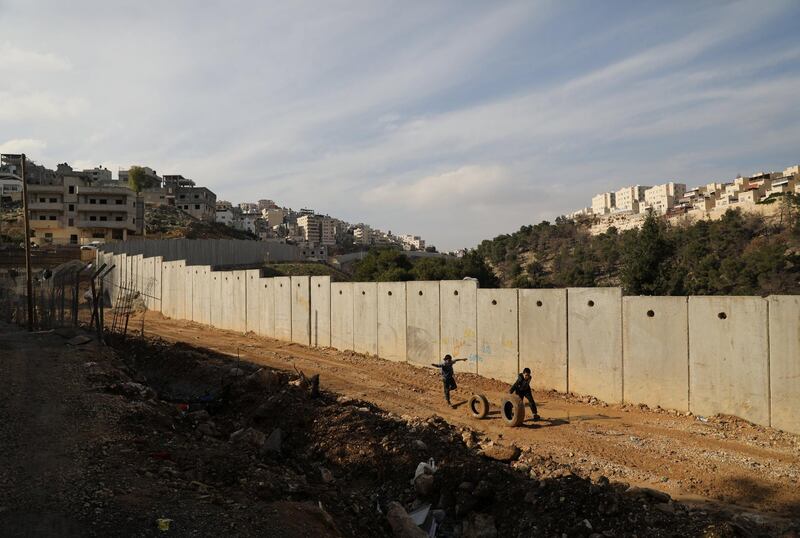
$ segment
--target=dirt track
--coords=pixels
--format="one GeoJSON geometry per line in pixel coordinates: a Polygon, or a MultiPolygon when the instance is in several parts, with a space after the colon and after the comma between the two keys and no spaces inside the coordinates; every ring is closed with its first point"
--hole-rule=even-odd
{"type": "MultiPolygon", "coordinates": [[[[147,336],[157,335],[169,341],[181,341],[281,369],[320,373],[324,387],[346,396],[366,400],[396,414],[424,417],[440,415],[453,424],[466,426],[488,437],[532,448],[534,453],[571,467],[576,474],[591,477],[606,476],[612,480],[660,489],[686,502],[710,502],[737,510],[744,508],[791,518],[800,518],[800,437],[753,425],[731,417],[712,417],[707,420],[662,411],[656,412],[636,407],[586,403],[551,392],[535,394],[544,421],[538,423],[526,422],[525,428],[513,429],[504,426],[495,411],[488,420],[478,421],[470,418],[463,404],[473,392],[484,392],[494,404],[507,390],[507,385],[470,374],[457,373],[459,388],[453,401],[459,406],[453,410],[444,405],[438,373],[432,370],[329,349],[314,349],[265,338],[219,330],[189,322],[166,319],[156,313],[147,313],[144,329],[147,336]]],[[[130,324],[140,328],[141,319],[130,324]]]]}

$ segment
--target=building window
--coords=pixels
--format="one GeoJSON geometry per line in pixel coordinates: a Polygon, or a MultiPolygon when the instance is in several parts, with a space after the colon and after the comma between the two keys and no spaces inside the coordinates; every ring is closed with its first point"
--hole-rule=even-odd
{"type": "Polygon", "coordinates": [[[70,185],[68,188],[69,195],[70,194],[74,194],[75,192],[75,187],[74,185],[70,185]]]}
{"type": "Polygon", "coordinates": [[[107,221],[107,217],[105,216],[101,216],[99,219],[99,220],[104,222],[107,221]]]}
{"type": "Polygon", "coordinates": [[[39,202],[42,203],[46,203],[46,198],[40,197],[39,202]]]}
{"type": "Polygon", "coordinates": [[[40,221],[42,221],[46,220],[46,216],[42,215],[40,215],[39,218],[40,221]]]}
{"type": "Polygon", "coordinates": [[[89,202],[91,204],[96,204],[96,199],[90,199],[89,202]]]}
{"type": "Polygon", "coordinates": [[[71,212],[75,211],[75,207],[74,204],[69,204],[69,211],[71,212]]]}
{"type": "Polygon", "coordinates": [[[70,243],[73,244],[77,244],[78,242],[78,236],[74,234],[70,235],[70,243]]]}
{"type": "Polygon", "coordinates": [[[118,199],[116,200],[115,201],[116,205],[121,205],[123,204],[123,200],[122,199],[118,199]]]}
{"type": "Polygon", "coordinates": [[[123,218],[118,216],[115,220],[119,222],[123,221],[123,218]]]}
{"type": "Polygon", "coordinates": [[[91,221],[96,221],[97,219],[97,217],[95,216],[90,216],[89,219],[91,221]]]}
{"type": "Polygon", "coordinates": [[[200,205],[197,204],[194,206],[196,210],[199,210],[200,209],[200,205]]]}
{"type": "Polygon", "coordinates": [[[56,216],[50,216],[49,219],[50,221],[54,221],[56,220],[56,216]]]}
{"type": "Polygon", "coordinates": [[[56,198],[50,198],[49,201],[51,203],[57,203],[58,201],[58,199],[56,198]]]}
{"type": "Polygon", "coordinates": [[[105,238],[105,234],[102,232],[97,232],[93,233],[92,237],[96,239],[103,239],[105,238]]]}
{"type": "Polygon", "coordinates": [[[195,194],[194,197],[196,199],[200,198],[199,197],[199,195],[195,194]]]}
{"type": "Polygon", "coordinates": [[[74,227],[74,220],[73,218],[69,218],[68,221],[68,226],[72,227],[73,225],[74,227]]]}
{"type": "Polygon", "coordinates": [[[107,205],[107,201],[109,201],[106,199],[100,199],[99,202],[101,205],[107,205]]]}

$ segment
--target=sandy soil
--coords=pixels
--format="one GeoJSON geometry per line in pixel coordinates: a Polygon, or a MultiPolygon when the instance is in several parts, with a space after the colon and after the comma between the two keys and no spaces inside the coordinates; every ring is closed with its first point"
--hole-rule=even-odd
{"type": "MultiPolygon", "coordinates": [[[[145,335],[185,342],[275,368],[321,375],[323,387],[349,397],[366,400],[399,415],[426,417],[438,415],[455,425],[469,427],[481,436],[532,448],[533,459],[551,461],[555,477],[567,467],[577,475],[593,478],[603,475],[611,480],[656,488],[688,503],[710,503],[736,512],[745,509],[776,516],[800,519],[800,436],[754,425],[733,417],[697,417],[633,406],[607,405],[602,402],[549,392],[535,394],[543,422],[526,422],[522,428],[507,428],[495,409],[485,421],[471,418],[464,404],[473,393],[483,393],[496,405],[509,388],[503,383],[456,371],[459,387],[455,394],[456,410],[444,405],[440,381],[437,371],[331,349],[315,349],[256,336],[224,331],[189,322],[167,319],[156,313],[147,313],[144,325],[145,335]]],[[[131,327],[141,327],[141,319],[131,320],[131,327]]]]}

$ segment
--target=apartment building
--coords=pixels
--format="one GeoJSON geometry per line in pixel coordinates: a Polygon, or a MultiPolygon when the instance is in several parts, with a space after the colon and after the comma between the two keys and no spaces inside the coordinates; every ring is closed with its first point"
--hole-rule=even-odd
{"type": "Polygon", "coordinates": [[[38,244],[45,243],[59,243],[82,244],[98,240],[107,241],[124,240],[139,229],[136,218],[137,210],[136,195],[131,189],[121,186],[107,186],[97,185],[81,173],[59,175],[60,184],[28,184],[28,190],[32,241],[38,244]]]}
{"type": "Polygon", "coordinates": [[[22,181],[12,174],[0,171],[0,201],[5,202],[18,202],[22,200],[22,181]]]}
{"type": "Polygon", "coordinates": [[[425,241],[419,236],[407,234],[400,237],[403,244],[405,250],[425,250],[425,241]]]}
{"type": "MultiPolygon", "coordinates": [[[[149,167],[145,166],[139,166],[144,172],[145,177],[154,185],[161,186],[162,182],[162,178],[158,176],[155,170],[149,167]]],[[[119,182],[128,184],[129,180],[129,174],[130,170],[119,169],[118,174],[118,178],[119,182]]]]}
{"type": "Polygon", "coordinates": [[[372,231],[370,227],[365,225],[357,225],[353,230],[353,234],[355,243],[362,245],[367,245],[371,244],[372,238],[372,231]]]}
{"type": "Polygon", "coordinates": [[[216,206],[216,194],[206,187],[187,186],[185,187],[175,187],[175,205],[196,219],[208,222],[215,222],[217,213],[216,206]]]}
{"type": "Polygon", "coordinates": [[[681,183],[670,182],[664,184],[658,185],[645,190],[644,197],[644,208],[653,210],[656,214],[665,214],[676,205],[676,201],[684,196],[686,189],[686,185],[681,183]]]}
{"type": "Polygon", "coordinates": [[[652,187],[648,186],[635,185],[635,186],[624,187],[614,193],[614,206],[617,211],[630,211],[634,213],[639,213],[639,204],[644,201],[644,197],[645,191],[652,187]]]}
{"type": "Polygon", "coordinates": [[[304,241],[318,245],[326,246],[335,245],[335,229],[333,221],[331,218],[318,215],[306,214],[297,218],[297,226],[301,231],[304,241]]]}
{"type": "Polygon", "coordinates": [[[262,209],[262,217],[266,219],[270,227],[273,227],[285,223],[285,210],[278,208],[268,208],[266,209],[262,209]]]}
{"type": "Polygon", "coordinates": [[[592,212],[596,215],[602,215],[610,213],[615,207],[615,193],[611,192],[607,192],[594,196],[592,199],[592,212]]]}
{"type": "Polygon", "coordinates": [[[112,182],[112,173],[109,169],[102,167],[96,167],[91,169],[84,169],[82,172],[83,175],[93,182],[112,182]]]}

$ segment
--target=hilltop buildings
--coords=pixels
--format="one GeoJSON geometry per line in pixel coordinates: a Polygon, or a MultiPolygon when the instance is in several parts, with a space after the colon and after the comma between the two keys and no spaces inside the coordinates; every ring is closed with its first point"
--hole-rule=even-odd
{"type": "Polygon", "coordinates": [[[620,230],[640,227],[648,211],[671,218],[683,216],[690,218],[716,218],[730,208],[739,207],[746,210],[766,212],[768,207],[760,204],[772,195],[791,192],[800,194],[800,165],[795,165],[778,172],[760,172],[748,177],[738,177],[730,182],[714,182],[688,189],[685,184],[673,181],[653,186],[636,185],[624,187],[616,191],[597,194],[592,199],[592,206],[571,213],[570,218],[591,217],[595,220],[591,229],[593,234],[602,233],[612,226],[620,230]]]}

